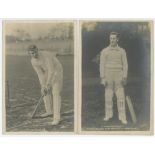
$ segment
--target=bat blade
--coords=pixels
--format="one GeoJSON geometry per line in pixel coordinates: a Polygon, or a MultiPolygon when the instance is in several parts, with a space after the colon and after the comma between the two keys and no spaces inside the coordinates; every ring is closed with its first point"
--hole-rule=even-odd
{"type": "Polygon", "coordinates": [[[129,110],[131,117],[132,120],[134,124],[137,122],[136,114],[135,113],[131,99],[129,96],[126,96],[126,100],[129,110]]]}

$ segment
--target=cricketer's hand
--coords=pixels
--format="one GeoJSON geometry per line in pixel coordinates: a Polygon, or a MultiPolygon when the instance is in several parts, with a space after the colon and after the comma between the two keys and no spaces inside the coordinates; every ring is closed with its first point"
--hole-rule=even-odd
{"type": "Polygon", "coordinates": [[[45,96],[47,95],[47,90],[45,86],[44,85],[41,89],[41,94],[45,96]]]}
{"type": "Polygon", "coordinates": [[[105,87],[107,83],[106,81],[103,77],[101,80],[101,85],[102,83],[105,87]]]}
{"type": "Polygon", "coordinates": [[[125,77],[123,77],[122,82],[123,85],[125,86],[127,83],[127,78],[125,77]]]}

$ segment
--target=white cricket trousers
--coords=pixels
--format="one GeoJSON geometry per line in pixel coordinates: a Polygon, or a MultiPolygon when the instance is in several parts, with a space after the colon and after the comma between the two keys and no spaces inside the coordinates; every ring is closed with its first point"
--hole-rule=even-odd
{"type": "Polygon", "coordinates": [[[108,119],[113,117],[113,96],[115,92],[117,98],[117,102],[118,116],[119,120],[124,121],[126,121],[126,117],[125,102],[125,97],[124,88],[122,83],[123,77],[123,72],[120,70],[118,70],[106,69],[105,79],[107,83],[105,89],[105,117],[108,118],[108,119]]]}
{"type": "Polygon", "coordinates": [[[60,72],[60,73],[56,75],[55,79],[51,85],[52,87],[51,93],[47,95],[43,98],[45,106],[45,109],[48,114],[52,114],[53,112],[53,121],[60,121],[60,117],[61,103],[61,96],[60,94],[62,89],[62,85],[63,81],[62,72],[60,72]]]}

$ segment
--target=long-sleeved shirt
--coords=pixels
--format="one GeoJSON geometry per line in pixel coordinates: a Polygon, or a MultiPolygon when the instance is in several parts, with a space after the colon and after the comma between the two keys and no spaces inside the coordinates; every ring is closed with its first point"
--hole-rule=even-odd
{"type": "Polygon", "coordinates": [[[127,77],[128,67],[127,59],[125,50],[124,49],[119,47],[120,46],[114,47],[108,46],[108,47],[104,49],[101,51],[100,60],[100,76],[101,78],[105,78],[105,71],[106,69],[115,70],[122,70],[123,72],[123,77],[125,78],[127,77]]]}
{"type": "Polygon", "coordinates": [[[40,52],[39,53],[39,58],[36,59],[32,58],[31,61],[32,65],[38,76],[40,83],[41,86],[47,86],[45,85],[49,84],[53,85],[55,81],[56,80],[60,80],[58,79],[62,80],[63,76],[63,69],[61,64],[58,60],[52,53],[44,51],[40,52]]]}

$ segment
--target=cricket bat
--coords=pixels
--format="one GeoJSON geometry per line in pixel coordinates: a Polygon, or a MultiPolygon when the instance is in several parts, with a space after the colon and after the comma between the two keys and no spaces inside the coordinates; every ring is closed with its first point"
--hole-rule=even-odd
{"type": "Polygon", "coordinates": [[[42,100],[44,96],[45,95],[42,95],[39,100],[32,114],[31,118],[35,118],[34,117],[39,106],[42,102],[42,100]]]}
{"type": "Polygon", "coordinates": [[[133,122],[134,123],[138,122],[137,121],[135,112],[133,106],[131,99],[129,96],[126,96],[126,100],[129,110],[131,117],[131,118],[133,122]]]}

